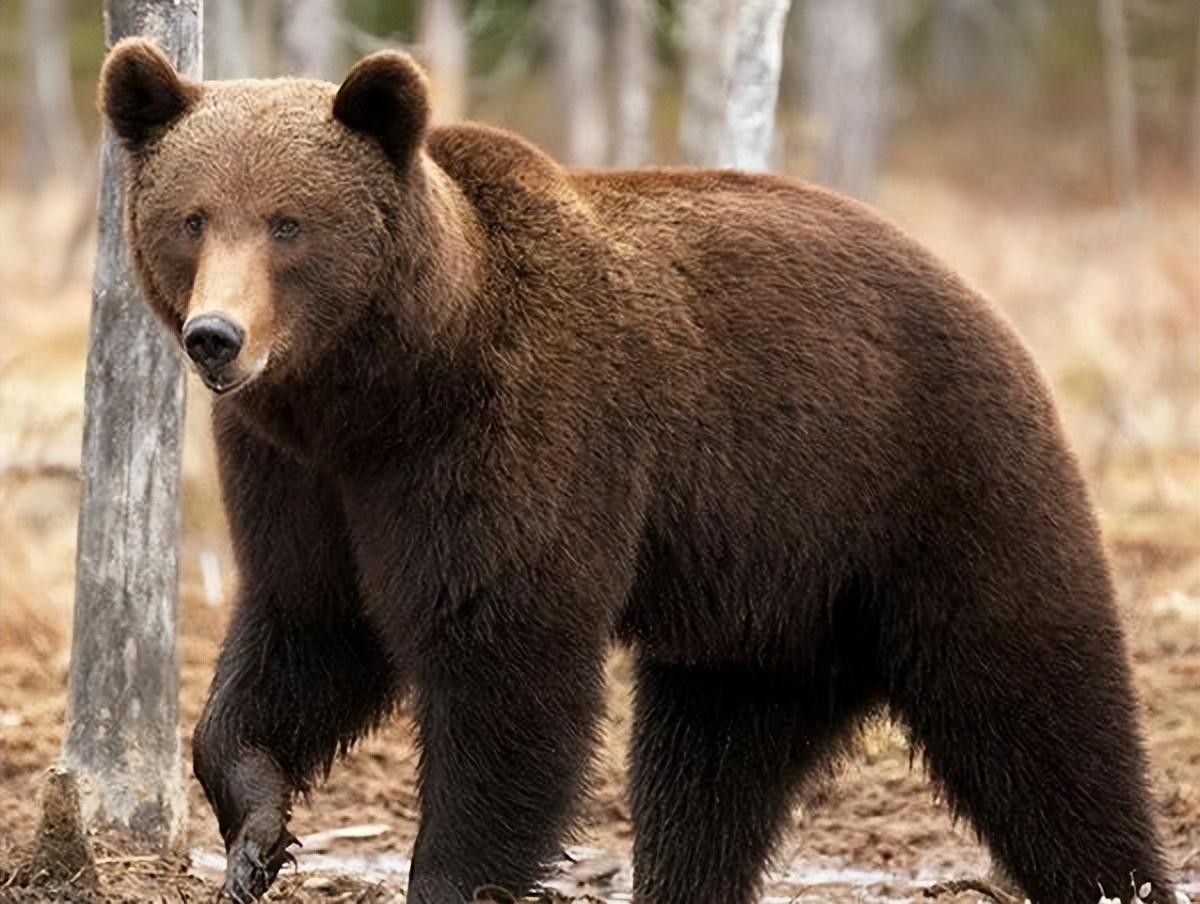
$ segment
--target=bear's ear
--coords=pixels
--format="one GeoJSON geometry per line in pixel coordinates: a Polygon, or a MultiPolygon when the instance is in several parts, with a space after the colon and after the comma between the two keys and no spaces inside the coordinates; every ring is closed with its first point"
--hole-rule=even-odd
{"type": "Polygon", "coordinates": [[[409,164],[422,141],[430,116],[430,100],[428,83],[424,73],[407,54],[394,51],[381,51],[362,59],[350,71],[337,92],[333,105],[333,116],[347,127],[373,138],[392,162],[402,168],[409,164]]]}
{"type": "Polygon", "coordinates": [[[151,41],[141,38],[127,38],[116,44],[105,61],[100,78],[100,98],[102,109],[115,131],[130,147],[143,146],[160,130],[182,115],[199,98],[200,86],[180,77],[166,56],[151,41]]]}

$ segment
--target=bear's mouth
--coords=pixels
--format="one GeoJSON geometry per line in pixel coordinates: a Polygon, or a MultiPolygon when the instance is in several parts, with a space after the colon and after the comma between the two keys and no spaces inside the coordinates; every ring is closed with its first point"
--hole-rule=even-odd
{"type": "Polygon", "coordinates": [[[211,375],[197,368],[196,371],[202,381],[209,390],[218,395],[225,395],[235,391],[249,382],[249,378],[244,376],[231,378],[223,375],[211,375]]]}
{"type": "Polygon", "coordinates": [[[213,370],[193,363],[193,370],[208,389],[217,395],[222,396],[231,394],[243,388],[261,374],[265,368],[265,357],[248,367],[227,367],[213,370]]]}

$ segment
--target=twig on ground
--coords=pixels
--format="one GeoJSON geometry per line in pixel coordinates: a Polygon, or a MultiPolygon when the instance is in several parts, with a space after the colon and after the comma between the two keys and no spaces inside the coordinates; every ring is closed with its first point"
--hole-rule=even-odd
{"type": "Polygon", "coordinates": [[[1004,890],[992,882],[984,879],[963,879],[934,884],[924,890],[924,896],[928,898],[935,898],[945,894],[956,894],[962,892],[976,892],[987,896],[999,904],[1026,904],[1025,900],[1004,890]]]}

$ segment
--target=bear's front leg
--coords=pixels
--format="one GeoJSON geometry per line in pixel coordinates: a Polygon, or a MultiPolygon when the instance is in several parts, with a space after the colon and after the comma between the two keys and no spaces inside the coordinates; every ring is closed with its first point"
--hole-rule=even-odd
{"type": "Polygon", "coordinates": [[[263,750],[250,750],[241,755],[223,782],[211,782],[224,788],[223,805],[217,807],[220,825],[237,833],[232,840],[227,839],[228,860],[224,893],[239,903],[252,901],[264,894],[284,863],[293,858],[287,848],[298,841],[287,829],[293,788],[274,758],[263,750]]]}
{"type": "Polygon", "coordinates": [[[250,901],[264,893],[289,855],[286,848],[296,839],[286,830],[293,796],[329,770],[334,757],[387,713],[396,698],[397,678],[374,629],[362,609],[344,516],[337,498],[318,476],[255,438],[218,406],[215,421],[224,499],[239,570],[240,588],[207,702],[193,739],[194,769],[215,812],[228,855],[225,892],[237,902],[250,901]]]}
{"type": "Polygon", "coordinates": [[[421,824],[415,847],[408,899],[412,904],[460,904],[482,885],[499,886],[519,896],[542,877],[548,865],[559,858],[580,791],[585,784],[602,696],[605,637],[601,625],[586,623],[596,609],[537,594],[525,597],[479,600],[470,617],[441,627],[420,663],[414,693],[422,749],[419,792],[421,824]]]}

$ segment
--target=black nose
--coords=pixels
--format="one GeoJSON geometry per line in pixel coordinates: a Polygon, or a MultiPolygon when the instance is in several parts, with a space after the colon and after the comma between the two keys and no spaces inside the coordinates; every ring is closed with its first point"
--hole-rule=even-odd
{"type": "Polygon", "coordinates": [[[214,370],[232,361],[239,354],[244,338],[243,330],[228,318],[219,314],[202,314],[188,321],[185,325],[182,333],[183,343],[188,356],[200,366],[210,370],[214,370]]]}

